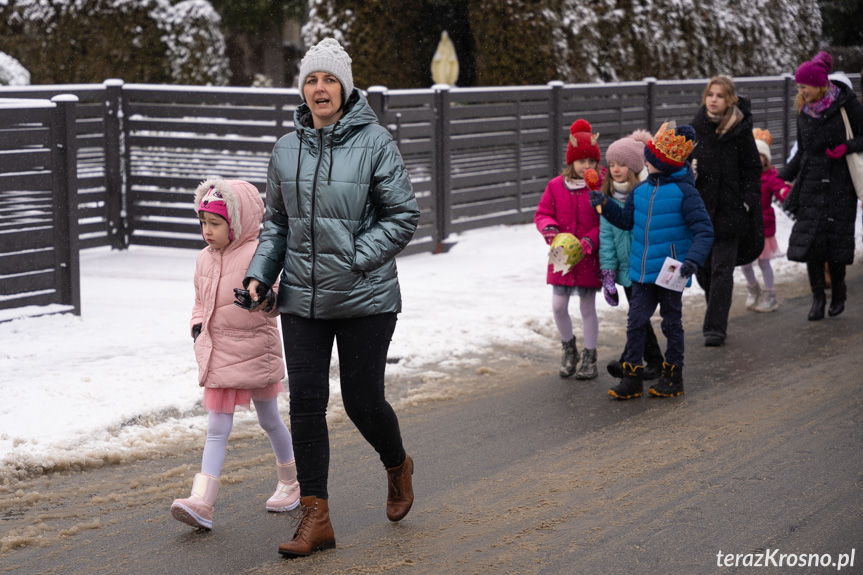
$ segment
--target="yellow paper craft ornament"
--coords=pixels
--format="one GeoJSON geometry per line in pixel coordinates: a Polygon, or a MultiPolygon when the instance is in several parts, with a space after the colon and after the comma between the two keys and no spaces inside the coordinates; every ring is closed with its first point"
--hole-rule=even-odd
{"type": "Polygon", "coordinates": [[[580,240],[570,233],[560,233],[555,236],[550,246],[548,262],[552,266],[555,273],[560,272],[564,274],[569,273],[570,270],[581,261],[584,256],[583,249],[580,240]]]}

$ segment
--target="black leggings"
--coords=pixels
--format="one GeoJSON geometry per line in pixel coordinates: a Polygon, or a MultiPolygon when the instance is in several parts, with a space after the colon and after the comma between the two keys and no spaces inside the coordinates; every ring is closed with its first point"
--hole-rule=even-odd
{"type": "Polygon", "coordinates": [[[329,461],[329,446],[326,414],[329,397],[329,372],[333,341],[337,343],[340,371],[340,385],[346,413],[364,437],[378,453],[385,468],[398,467],[405,459],[398,420],[384,393],[386,357],[397,318],[395,312],[359,318],[323,320],[282,314],[281,319],[289,384],[291,429],[301,495],[328,499],[327,484],[329,461]]]}

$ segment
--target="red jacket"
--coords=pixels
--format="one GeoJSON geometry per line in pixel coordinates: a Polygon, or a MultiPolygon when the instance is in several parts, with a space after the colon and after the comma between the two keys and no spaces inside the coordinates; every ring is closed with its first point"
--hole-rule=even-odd
{"type": "Polygon", "coordinates": [[[775,197],[780,201],[784,201],[788,191],[785,181],[780,178],[776,169],[772,167],[761,173],[761,206],[763,211],[764,229],[764,238],[775,236],[776,228],[775,212],[772,206],[772,198],[775,197]]]}
{"type": "Polygon", "coordinates": [[[587,237],[593,244],[592,252],[588,254],[567,274],[555,273],[552,266],[548,265],[547,284],[596,288],[601,288],[601,282],[599,271],[599,245],[600,217],[595,208],[589,203],[589,191],[586,187],[572,192],[566,189],[563,176],[558,176],[549,182],[540,200],[534,219],[537,229],[541,232],[546,226],[556,226],[561,233],[570,233],[581,239],[587,237]]]}

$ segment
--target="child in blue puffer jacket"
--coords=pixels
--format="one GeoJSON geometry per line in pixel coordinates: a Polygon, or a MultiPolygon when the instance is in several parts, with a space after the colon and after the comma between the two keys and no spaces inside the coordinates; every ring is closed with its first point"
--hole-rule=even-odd
{"type": "Polygon", "coordinates": [[[609,390],[609,395],[620,400],[642,396],[644,367],[641,363],[645,348],[646,326],[658,304],[662,319],[661,328],[668,342],[660,378],[649,390],[651,396],[672,397],[683,393],[684,335],[682,323],[682,293],[656,285],[657,277],[666,257],[682,261],[679,274],[688,279],[705,262],[713,243],[713,229],[707,210],[694,184],[692,168],[686,161],[694,146],[695,132],[690,125],[675,127],[665,123],[643,149],[649,172],[649,176],[630,193],[622,207],[600,192],[591,192],[591,205],[602,205],[602,216],[616,227],[634,232],[630,255],[629,277],[633,283],[627,325],[627,343],[624,351],[622,379],[618,385],[609,390]]]}

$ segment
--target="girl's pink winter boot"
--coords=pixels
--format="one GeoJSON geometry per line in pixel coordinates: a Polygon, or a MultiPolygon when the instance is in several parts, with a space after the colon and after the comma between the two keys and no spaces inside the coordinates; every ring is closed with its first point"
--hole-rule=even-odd
{"type": "Polygon", "coordinates": [[[207,474],[199,473],[194,476],[190,498],[183,499],[175,499],[171,506],[171,513],[174,518],[193,527],[211,530],[214,517],[214,505],[219,489],[219,479],[207,474]]]}
{"type": "Polygon", "coordinates": [[[276,490],[272,496],[267,500],[266,505],[267,510],[273,512],[283,512],[291,510],[297,507],[300,502],[300,488],[297,479],[296,465],[294,460],[286,464],[277,463],[277,470],[278,482],[276,490]]]}

